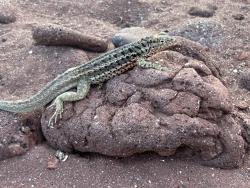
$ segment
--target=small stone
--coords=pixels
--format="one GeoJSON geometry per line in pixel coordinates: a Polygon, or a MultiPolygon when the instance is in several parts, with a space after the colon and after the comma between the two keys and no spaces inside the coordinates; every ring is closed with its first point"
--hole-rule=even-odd
{"type": "Polygon", "coordinates": [[[59,160],[63,162],[64,162],[68,159],[68,155],[65,153],[59,150],[57,150],[55,155],[57,158],[59,160]]]}
{"type": "Polygon", "coordinates": [[[21,147],[22,146],[18,143],[14,144],[10,144],[8,147],[9,151],[12,155],[13,156],[21,155],[21,154],[25,153],[25,149],[21,147]]]}
{"type": "Polygon", "coordinates": [[[34,52],[31,50],[27,53],[32,54],[34,52]]]}
{"type": "Polygon", "coordinates": [[[240,76],[239,83],[241,87],[246,89],[249,90],[250,90],[250,71],[245,71],[247,72],[242,72],[240,76]]]}
{"type": "Polygon", "coordinates": [[[238,73],[238,70],[236,69],[233,70],[234,73],[238,73]]]}
{"type": "Polygon", "coordinates": [[[243,14],[235,14],[231,16],[236,20],[243,20],[245,18],[243,14]]]}
{"type": "Polygon", "coordinates": [[[122,46],[129,43],[134,42],[143,38],[147,36],[150,36],[156,33],[141,27],[129,27],[131,28],[126,28],[122,29],[112,37],[112,41],[115,46],[117,47],[122,46]]]}
{"type": "Polygon", "coordinates": [[[22,132],[26,134],[27,134],[31,131],[30,128],[31,127],[23,126],[22,125],[21,130],[22,132]]]}
{"type": "Polygon", "coordinates": [[[248,59],[250,57],[250,53],[246,51],[242,51],[238,53],[235,55],[235,57],[236,59],[241,61],[244,60],[248,59]]]}
{"type": "Polygon", "coordinates": [[[8,3],[7,3],[3,1],[3,2],[0,3],[0,23],[5,24],[7,24],[12,23],[16,21],[16,12],[15,8],[8,3]]]}
{"type": "Polygon", "coordinates": [[[240,109],[242,110],[246,110],[249,106],[249,104],[245,101],[241,101],[237,103],[236,102],[235,106],[240,109]]]}
{"type": "Polygon", "coordinates": [[[214,15],[215,11],[215,10],[209,7],[204,7],[206,8],[200,7],[191,7],[188,12],[189,14],[193,16],[206,17],[212,17],[214,15]]]}
{"type": "Polygon", "coordinates": [[[47,166],[48,169],[53,170],[57,168],[58,167],[59,159],[53,156],[54,157],[50,156],[52,157],[49,157],[48,161],[47,166]]]}

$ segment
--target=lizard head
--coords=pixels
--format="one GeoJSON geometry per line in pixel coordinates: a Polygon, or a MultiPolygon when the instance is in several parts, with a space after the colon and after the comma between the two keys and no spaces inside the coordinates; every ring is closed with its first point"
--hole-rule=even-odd
{"type": "Polygon", "coordinates": [[[170,46],[174,45],[175,41],[173,37],[169,36],[166,32],[161,32],[152,36],[151,47],[152,51],[157,52],[157,51],[161,51],[165,49],[170,46]]]}
{"type": "Polygon", "coordinates": [[[155,35],[154,36],[154,37],[158,43],[159,46],[167,47],[168,46],[173,45],[174,41],[174,38],[170,36],[169,35],[169,34],[165,32],[161,32],[155,35]]]}

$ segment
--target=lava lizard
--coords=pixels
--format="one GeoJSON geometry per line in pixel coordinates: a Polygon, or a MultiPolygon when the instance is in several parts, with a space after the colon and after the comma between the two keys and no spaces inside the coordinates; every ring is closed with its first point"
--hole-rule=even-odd
{"type": "Polygon", "coordinates": [[[160,70],[164,70],[164,67],[155,63],[148,62],[144,59],[151,55],[175,44],[175,39],[164,32],[159,32],[161,33],[152,36],[143,38],[140,40],[120,47],[112,50],[98,57],[93,59],[86,63],[69,69],[59,75],[36,94],[25,100],[7,101],[0,100],[0,109],[6,111],[17,113],[26,112],[34,110],[43,107],[52,101],[53,101],[50,106],[55,106],[55,111],[49,120],[48,126],[52,127],[54,122],[56,123],[58,116],[62,117],[63,107],[63,102],[70,101],[76,101],[85,98],[89,91],[91,84],[99,84],[134,67],[138,65],[144,68],[152,68],[160,70]],[[77,92],[69,90],[73,88],[77,88],[77,92]]]}

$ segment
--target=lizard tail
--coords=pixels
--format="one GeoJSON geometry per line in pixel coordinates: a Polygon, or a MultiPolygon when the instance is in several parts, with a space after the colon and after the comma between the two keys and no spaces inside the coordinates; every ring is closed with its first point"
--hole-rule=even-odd
{"type": "Polygon", "coordinates": [[[32,103],[30,100],[26,100],[22,101],[0,101],[0,110],[4,110],[5,111],[17,113],[22,112],[27,112],[31,111],[35,109],[37,109],[43,106],[42,104],[40,105],[32,103]]]}

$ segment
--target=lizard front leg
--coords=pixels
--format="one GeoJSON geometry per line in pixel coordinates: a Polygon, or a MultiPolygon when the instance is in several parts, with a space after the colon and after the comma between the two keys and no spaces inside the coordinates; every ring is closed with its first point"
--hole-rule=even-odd
{"type": "Polygon", "coordinates": [[[60,118],[62,117],[63,109],[63,102],[70,101],[75,101],[80,100],[84,98],[85,98],[89,91],[90,87],[90,83],[85,79],[80,79],[77,85],[77,90],[76,92],[72,91],[68,91],[64,93],[63,93],[56,97],[56,98],[53,102],[51,106],[55,106],[56,109],[54,113],[49,120],[48,126],[51,127],[53,127],[53,119],[55,124],[56,122],[59,114],[60,118]]]}
{"type": "Polygon", "coordinates": [[[138,65],[143,68],[152,68],[158,70],[163,71],[167,70],[167,68],[160,65],[161,64],[149,62],[144,59],[145,58],[141,58],[139,59],[138,60],[138,65]]]}

